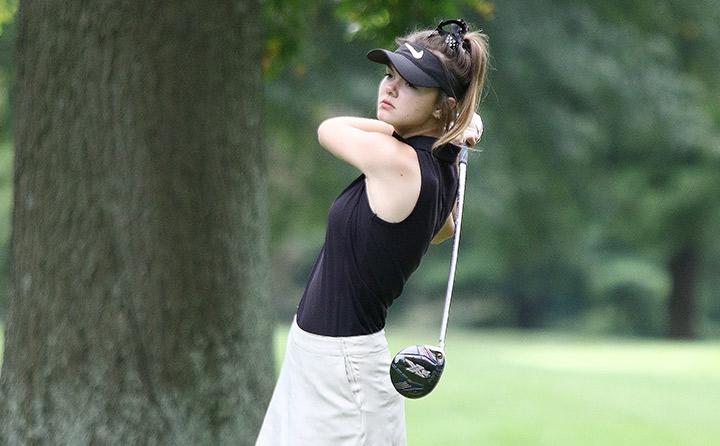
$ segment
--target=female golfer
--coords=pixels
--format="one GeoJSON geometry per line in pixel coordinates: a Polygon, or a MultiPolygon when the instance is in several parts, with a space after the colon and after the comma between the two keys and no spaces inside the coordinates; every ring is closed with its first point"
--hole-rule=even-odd
{"type": "Polygon", "coordinates": [[[324,121],[318,128],[319,143],[326,149],[363,173],[342,192],[330,207],[325,243],[313,267],[288,337],[283,365],[256,446],[404,445],[406,441],[403,398],[394,390],[389,377],[390,355],[384,333],[387,309],[400,294],[407,279],[418,266],[431,241],[438,242],[453,235],[452,212],[458,187],[456,160],[459,149],[454,143],[473,144],[479,139],[482,125],[476,113],[488,61],[487,36],[477,32],[469,33],[463,20],[443,21],[436,29],[416,32],[396,40],[400,47],[393,52],[378,48],[367,53],[370,60],[388,66],[378,89],[377,120],[341,116],[324,121]]]}

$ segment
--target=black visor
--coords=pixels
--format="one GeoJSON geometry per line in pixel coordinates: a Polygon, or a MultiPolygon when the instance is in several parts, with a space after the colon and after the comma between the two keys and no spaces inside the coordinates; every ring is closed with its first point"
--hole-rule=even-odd
{"type": "Polygon", "coordinates": [[[461,98],[465,90],[457,79],[449,73],[440,60],[428,49],[418,44],[405,42],[394,53],[384,49],[374,49],[367,53],[368,59],[375,62],[394,66],[398,73],[408,82],[419,87],[438,87],[450,97],[461,98]]]}

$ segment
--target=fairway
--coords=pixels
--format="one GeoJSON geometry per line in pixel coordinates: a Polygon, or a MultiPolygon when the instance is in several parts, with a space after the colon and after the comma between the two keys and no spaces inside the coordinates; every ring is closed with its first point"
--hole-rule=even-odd
{"type": "MultiPolygon", "coordinates": [[[[555,446],[562,445],[703,446],[720,444],[720,341],[689,343],[648,340],[583,339],[579,337],[521,332],[473,332],[450,329],[447,352],[448,364],[437,388],[426,398],[406,401],[408,444],[412,446],[465,445],[521,446],[540,445],[555,446]]],[[[414,335],[406,330],[389,329],[387,334],[392,353],[414,343],[432,342],[435,333],[414,335]]],[[[284,325],[276,331],[276,352],[279,364],[287,330],[284,325]]]]}
{"type": "MultiPolygon", "coordinates": [[[[660,341],[591,339],[569,336],[516,332],[478,332],[451,330],[447,350],[448,364],[437,388],[426,398],[406,401],[408,444],[412,446],[464,445],[517,446],[551,445],[644,446],[703,446],[720,445],[720,341],[691,343],[660,341]]],[[[387,331],[392,353],[413,343],[430,341],[434,336],[396,329],[387,331]]],[[[287,325],[276,329],[276,355],[279,365],[287,331],[287,325]]],[[[2,356],[2,334],[0,330],[0,360],[2,356]]]]}

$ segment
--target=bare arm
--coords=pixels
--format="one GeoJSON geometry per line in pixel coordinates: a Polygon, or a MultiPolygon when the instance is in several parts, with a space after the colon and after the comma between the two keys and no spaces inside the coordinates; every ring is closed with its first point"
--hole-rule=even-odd
{"type": "Polygon", "coordinates": [[[379,120],[366,118],[352,117],[336,117],[325,120],[321,125],[321,127],[325,126],[331,128],[334,126],[345,126],[368,132],[382,133],[383,134],[392,135],[394,129],[391,125],[379,120]]]}
{"type": "Polygon", "coordinates": [[[371,209],[378,217],[389,222],[400,222],[410,214],[419,196],[421,181],[419,162],[414,149],[408,145],[392,137],[394,127],[383,122],[370,119],[343,117],[325,120],[318,128],[318,139],[322,146],[335,156],[356,167],[365,174],[368,199],[371,209]]]}
{"type": "Polygon", "coordinates": [[[352,117],[336,117],[324,121],[318,128],[318,140],[323,147],[335,156],[345,161],[359,169],[369,177],[378,175],[384,170],[396,166],[398,161],[404,158],[397,155],[403,150],[404,145],[391,136],[394,130],[391,125],[378,120],[352,117]]]}

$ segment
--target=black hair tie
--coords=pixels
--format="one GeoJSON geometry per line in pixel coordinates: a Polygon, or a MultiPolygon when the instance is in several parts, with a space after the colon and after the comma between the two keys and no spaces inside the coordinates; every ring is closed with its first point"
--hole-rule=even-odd
{"type": "Polygon", "coordinates": [[[467,25],[464,20],[460,19],[443,20],[437,27],[436,30],[440,36],[445,36],[445,43],[452,51],[457,53],[459,47],[461,46],[468,51],[470,43],[464,40],[464,35],[467,33],[468,29],[467,25]]]}

